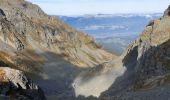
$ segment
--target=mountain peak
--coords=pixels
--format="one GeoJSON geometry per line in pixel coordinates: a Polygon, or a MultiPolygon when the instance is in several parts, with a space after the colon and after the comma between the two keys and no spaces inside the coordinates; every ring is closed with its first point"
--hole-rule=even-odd
{"type": "Polygon", "coordinates": [[[170,16],[170,4],[169,7],[165,10],[164,15],[165,16],[170,16]]]}

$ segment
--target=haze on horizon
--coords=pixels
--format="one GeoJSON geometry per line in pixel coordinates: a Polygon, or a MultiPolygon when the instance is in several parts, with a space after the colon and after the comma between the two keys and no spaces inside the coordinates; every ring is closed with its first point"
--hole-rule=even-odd
{"type": "Polygon", "coordinates": [[[54,15],[75,15],[94,14],[107,14],[126,13],[163,13],[163,11],[167,8],[170,3],[170,1],[168,0],[76,0],[78,1],[74,0],[26,0],[39,5],[47,14],[54,15]]]}

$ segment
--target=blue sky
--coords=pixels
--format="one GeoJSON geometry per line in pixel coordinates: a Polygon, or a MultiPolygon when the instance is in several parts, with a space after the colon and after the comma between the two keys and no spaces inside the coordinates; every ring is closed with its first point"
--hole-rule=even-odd
{"type": "Polygon", "coordinates": [[[77,15],[92,14],[96,14],[100,13],[105,14],[126,13],[156,13],[163,12],[170,4],[170,0],[28,0],[26,1],[31,1],[32,3],[37,4],[47,13],[51,15],[77,15]]]}

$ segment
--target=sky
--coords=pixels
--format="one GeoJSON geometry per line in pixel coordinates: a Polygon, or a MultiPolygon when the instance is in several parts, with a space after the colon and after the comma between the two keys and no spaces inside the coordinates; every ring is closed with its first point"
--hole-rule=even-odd
{"type": "Polygon", "coordinates": [[[39,5],[47,14],[54,15],[76,15],[93,14],[107,14],[126,13],[163,13],[166,8],[170,5],[170,0],[26,0],[39,5]]]}

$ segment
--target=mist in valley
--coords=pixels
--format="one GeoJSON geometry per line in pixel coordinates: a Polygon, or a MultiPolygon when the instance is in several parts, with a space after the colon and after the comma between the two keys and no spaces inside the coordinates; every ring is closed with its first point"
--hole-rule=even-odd
{"type": "Polygon", "coordinates": [[[122,75],[123,75],[123,74],[126,70],[125,66],[124,68],[120,59],[118,59],[111,62],[113,63],[108,65],[106,64],[107,65],[102,65],[103,69],[102,67],[99,71],[96,67],[96,69],[92,69],[88,71],[84,72],[77,77],[72,84],[73,87],[75,91],[76,97],[81,96],[79,95],[87,97],[91,96],[98,97],[99,97],[101,93],[107,90],[108,90],[109,87],[113,84],[116,79],[117,78],[122,75]],[[91,71],[92,70],[94,71],[91,71]]]}

